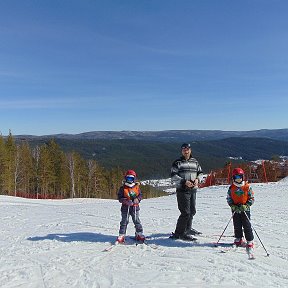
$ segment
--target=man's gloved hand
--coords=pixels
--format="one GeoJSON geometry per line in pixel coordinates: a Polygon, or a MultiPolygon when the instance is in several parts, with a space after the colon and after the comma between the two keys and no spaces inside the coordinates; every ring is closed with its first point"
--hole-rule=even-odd
{"type": "Polygon", "coordinates": [[[190,181],[191,180],[186,180],[185,185],[187,188],[193,188],[194,186],[194,182],[190,181]]]}

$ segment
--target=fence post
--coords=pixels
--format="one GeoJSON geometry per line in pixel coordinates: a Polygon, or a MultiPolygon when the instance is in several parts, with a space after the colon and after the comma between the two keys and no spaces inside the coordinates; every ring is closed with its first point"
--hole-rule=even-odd
{"type": "Polygon", "coordinates": [[[266,171],[264,163],[265,162],[263,159],[262,163],[264,174],[264,179],[266,183],[268,182],[267,179],[266,171]]]}

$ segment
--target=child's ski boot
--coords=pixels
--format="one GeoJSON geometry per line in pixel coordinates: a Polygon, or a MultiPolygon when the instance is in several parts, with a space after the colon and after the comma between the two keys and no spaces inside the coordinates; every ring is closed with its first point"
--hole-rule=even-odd
{"type": "Polygon", "coordinates": [[[235,238],[234,243],[236,246],[237,247],[246,247],[246,242],[242,239],[244,238],[235,238]]]}
{"type": "Polygon", "coordinates": [[[254,252],[254,245],[253,241],[248,241],[246,247],[246,251],[248,255],[248,258],[251,259],[255,259],[254,252]]]}
{"type": "Polygon", "coordinates": [[[135,236],[136,241],[144,242],[145,241],[145,237],[142,232],[137,232],[136,231],[135,236]]]}
{"type": "Polygon", "coordinates": [[[117,238],[116,243],[123,244],[125,241],[125,235],[119,235],[117,238]]]}

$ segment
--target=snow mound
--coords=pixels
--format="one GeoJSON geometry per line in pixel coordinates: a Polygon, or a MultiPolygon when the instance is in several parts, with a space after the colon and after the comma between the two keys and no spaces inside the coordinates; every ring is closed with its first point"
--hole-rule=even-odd
{"type": "Polygon", "coordinates": [[[288,176],[286,176],[286,177],[282,179],[279,181],[277,182],[280,183],[288,183],[288,176]]]}

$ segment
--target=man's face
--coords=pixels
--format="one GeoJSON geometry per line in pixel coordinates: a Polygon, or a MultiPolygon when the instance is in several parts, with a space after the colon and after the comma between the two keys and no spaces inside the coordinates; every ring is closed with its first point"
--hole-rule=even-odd
{"type": "Polygon", "coordinates": [[[190,157],[191,153],[191,148],[187,147],[183,147],[182,150],[182,155],[186,158],[190,157]]]}

